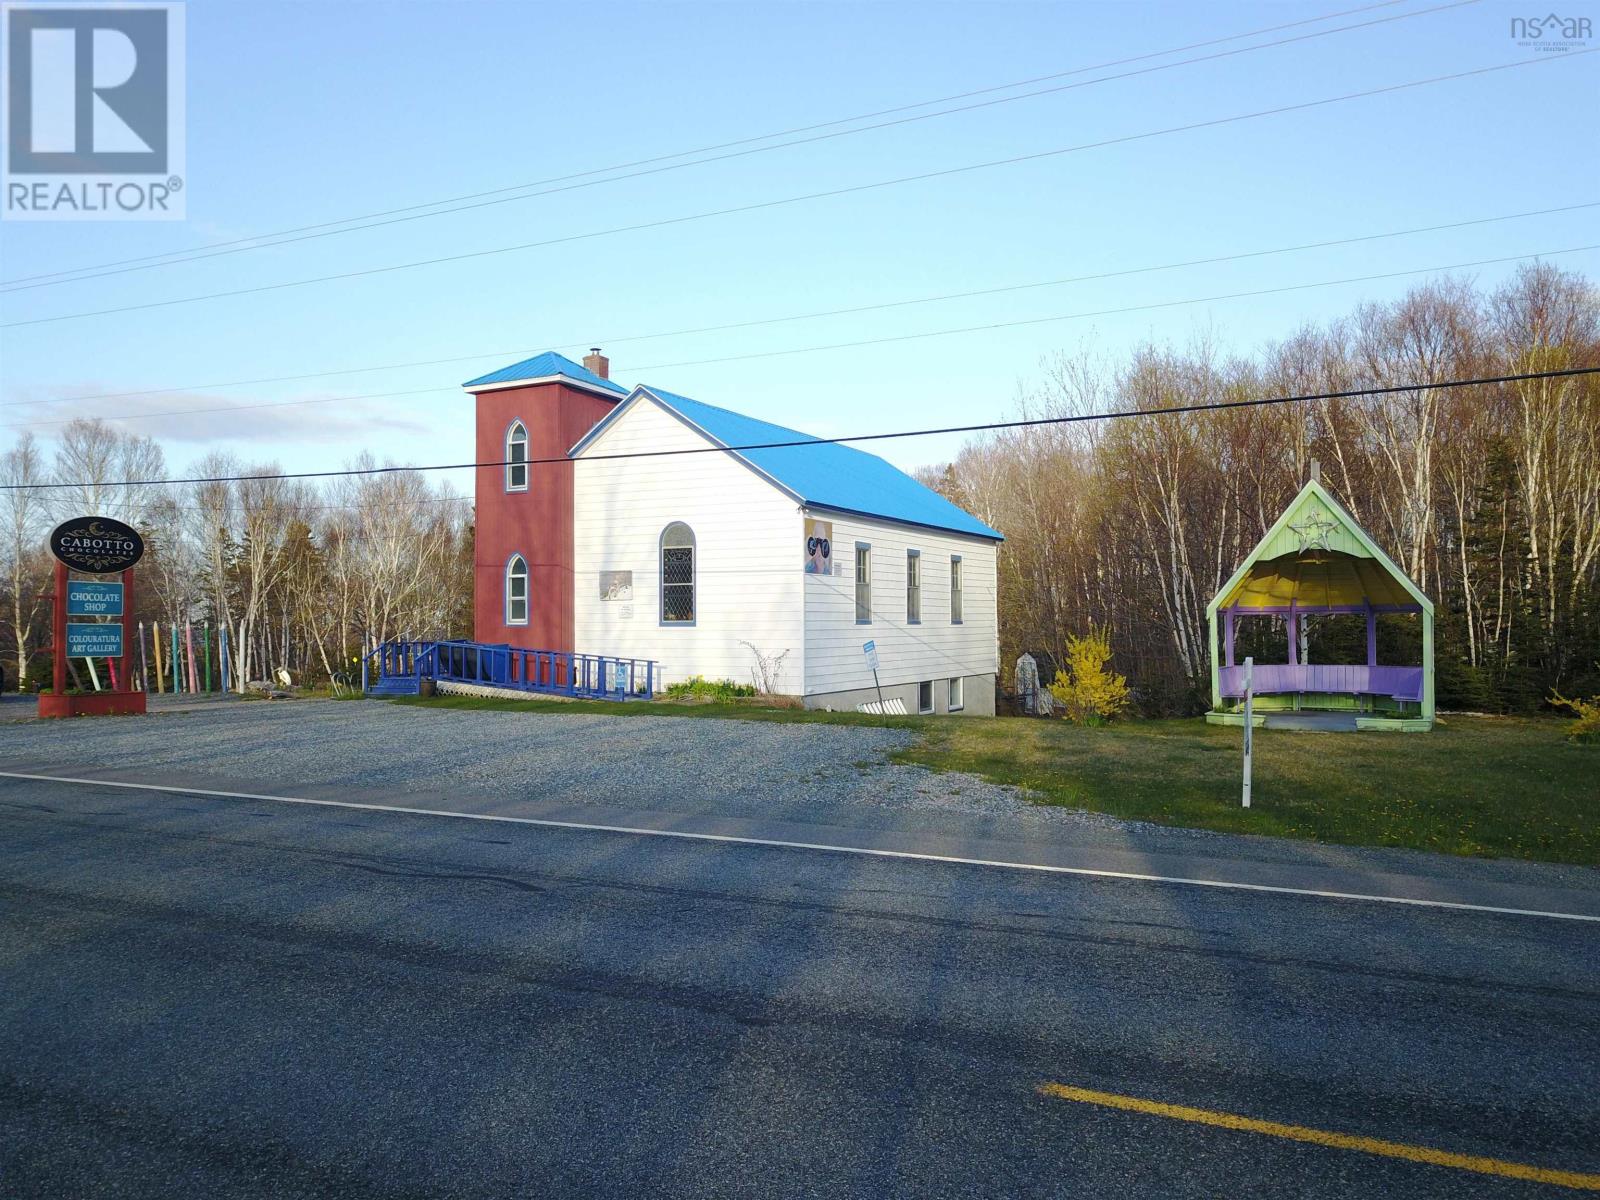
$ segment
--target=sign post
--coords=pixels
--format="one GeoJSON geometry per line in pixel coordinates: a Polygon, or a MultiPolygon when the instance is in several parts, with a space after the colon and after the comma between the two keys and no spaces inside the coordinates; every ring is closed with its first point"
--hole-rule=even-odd
{"type": "Polygon", "coordinates": [[[869,640],[863,644],[863,652],[873,675],[880,706],[880,715],[885,726],[887,726],[887,712],[884,702],[878,675],[879,663],[875,640],[869,640]]]}
{"type": "Polygon", "coordinates": [[[1246,657],[1244,663],[1244,718],[1242,807],[1249,808],[1251,804],[1253,733],[1253,657],[1246,657]]]}
{"type": "Polygon", "coordinates": [[[145,713],[145,691],[135,686],[132,660],[133,568],[144,555],[144,540],[134,528],[111,518],[86,516],[65,521],[51,532],[49,545],[56,560],[52,601],[52,691],[40,694],[38,712],[41,717],[145,713]],[[111,689],[84,695],[68,695],[68,657],[85,657],[94,676],[93,659],[111,660],[111,689]],[[71,578],[71,571],[100,576],[115,575],[117,579],[84,580],[71,578]],[[69,622],[68,617],[111,617],[115,621],[81,620],[69,622]]]}

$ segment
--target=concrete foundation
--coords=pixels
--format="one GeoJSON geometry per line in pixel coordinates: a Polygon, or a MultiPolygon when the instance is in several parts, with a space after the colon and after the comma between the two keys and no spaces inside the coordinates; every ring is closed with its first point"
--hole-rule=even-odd
{"type": "MultiPolygon", "coordinates": [[[[933,680],[933,714],[995,716],[995,674],[963,676],[963,706],[952,713],[948,704],[949,690],[947,678],[933,680]]],[[[879,698],[877,689],[869,688],[806,695],[803,702],[807,708],[835,711],[858,711],[870,705],[869,711],[876,712],[879,698]]],[[[918,682],[883,684],[882,695],[885,707],[890,714],[918,715],[918,682]]]]}

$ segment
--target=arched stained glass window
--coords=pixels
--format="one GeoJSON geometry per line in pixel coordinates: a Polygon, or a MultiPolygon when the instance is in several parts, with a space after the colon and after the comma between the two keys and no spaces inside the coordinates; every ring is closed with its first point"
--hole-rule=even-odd
{"type": "Polygon", "coordinates": [[[694,624],[696,612],[696,588],[695,539],[692,529],[682,522],[674,522],[666,527],[661,536],[661,623],[666,624],[694,624]]]}

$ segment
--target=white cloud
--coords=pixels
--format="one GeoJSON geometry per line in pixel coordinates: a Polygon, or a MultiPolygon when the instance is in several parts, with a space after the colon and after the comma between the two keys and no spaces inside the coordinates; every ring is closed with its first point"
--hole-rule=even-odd
{"type": "Polygon", "coordinates": [[[87,384],[70,388],[32,389],[11,399],[0,412],[0,430],[11,438],[29,429],[39,438],[50,439],[71,419],[97,417],[131,433],[186,445],[246,442],[325,449],[330,441],[347,441],[355,451],[365,447],[380,430],[385,439],[397,436],[437,436],[441,422],[456,423],[466,414],[441,408],[439,421],[426,422],[397,411],[394,400],[382,398],[348,399],[318,393],[270,400],[189,391],[94,399],[89,397],[115,391],[113,386],[87,384]]]}

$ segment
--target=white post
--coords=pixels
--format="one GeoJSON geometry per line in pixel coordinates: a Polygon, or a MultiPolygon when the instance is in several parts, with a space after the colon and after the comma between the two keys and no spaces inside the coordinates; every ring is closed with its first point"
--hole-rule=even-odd
{"type": "Polygon", "coordinates": [[[1253,657],[1246,657],[1244,663],[1244,717],[1242,807],[1247,808],[1251,807],[1251,779],[1253,736],[1253,657]]]}

